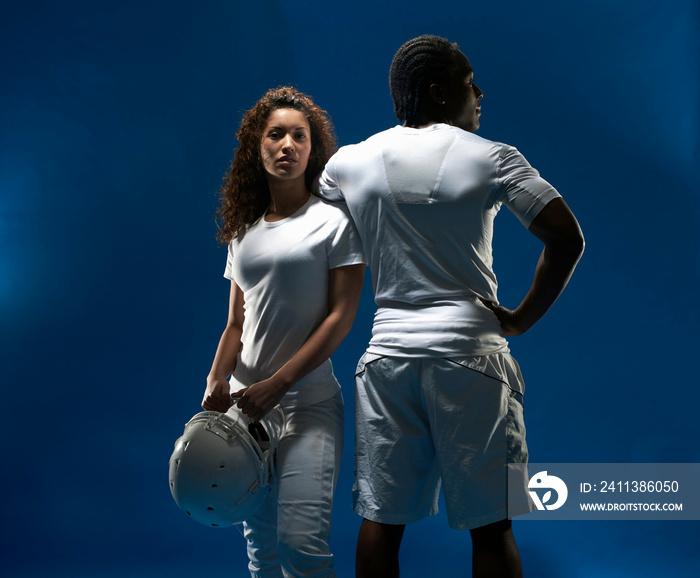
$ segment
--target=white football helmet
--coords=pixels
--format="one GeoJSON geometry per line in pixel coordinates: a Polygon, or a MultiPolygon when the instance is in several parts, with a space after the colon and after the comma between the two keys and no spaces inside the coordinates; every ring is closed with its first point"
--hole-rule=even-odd
{"type": "Polygon", "coordinates": [[[276,448],[285,428],[285,416],[280,406],[276,406],[259,422],[253,422],[234,404],[226,413],[212,412],[202,412],[197,414],[187,423],[183,434],[176,442],[169,464],[169,479],[171,493],[178,506],[195,520],[207,526],[224,527],[242,523],[255,511],[269,491],[274,480],[274,457],[276,448]]]}

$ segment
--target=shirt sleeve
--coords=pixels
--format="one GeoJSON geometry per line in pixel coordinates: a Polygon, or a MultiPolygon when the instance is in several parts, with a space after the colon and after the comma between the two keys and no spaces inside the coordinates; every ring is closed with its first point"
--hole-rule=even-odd
{"type": "Polygon", "coordinates": [[[525,227],[529,227],[536,216],[551,200],[561,196],[554,187],[540,176],[538,171],[534,169],[516,148],[504,145],[499,153],[498,200],[506,205],[515,215],[525,227]]]}
{"type": "Polygon", "coordinates": [[[233,240],[228,245],[226,268],[225,267],[224,277],[230,280],[234,280],[233,273],[233,261],[234,257],[233,240]]]}
{"type": "Polygon", "coordinates": [[[337,212],[336,226],[327,241],[327,250],[329,269],[356,264],[366,264],[367,262],[362,246],[360,238],[355,226],[348,213],[346,206],[342,205],[336,205],[332,208],[337,212]]]}
{"type": "Polygon", "coordinates": [[[336,166],[338,152],[328,162],[321,175],[315,184],[313,193],[327,201],[336,202],[344,202],[345,200],[338,180],[336,166]]]}

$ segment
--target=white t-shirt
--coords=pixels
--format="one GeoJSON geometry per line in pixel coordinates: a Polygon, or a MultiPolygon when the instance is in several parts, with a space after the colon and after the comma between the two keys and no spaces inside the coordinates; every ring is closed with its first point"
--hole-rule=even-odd
{"type": "Polygon", "coordinates": [[[330,160],[319,182],[319,194],[330,201],[345,201],[362,240],[369,263],[378,308],[368,351],[376,354],[406,356],[484,355],[509,350],[495,315],[479,301],[478,297],[497,302],[497,282],[492,265],[492,244],[493,222],[502,204],[506,205],[527,228],[546,203],[559,196],[558,192],[537,173],[516,149],[445,124],[436,124],[422,130],[398,126],[375,135],[361,143],[341,148],[330,160]]]}
{"type": "MultiPolygon", "coordinates": [[[[331,205],[312,195],[306,204],[292,215],[277,222],[267,222],[262,217],[248,228],[243,236],[230,242],[225,277],[235,282],[243,292],[245,301],[245,316],[242,335],[242,345],[231,381],[233,391],[270,377],[292,357],[327,315],[329,271],[334,268],[354,264],[366,263],[358,235],[343,206],[331,205]]],[[[282,401],[282,406],[309,405],[333,397],[340,387],[333,373],[331,361],[326,362],[293,385],[282,401]]]]}

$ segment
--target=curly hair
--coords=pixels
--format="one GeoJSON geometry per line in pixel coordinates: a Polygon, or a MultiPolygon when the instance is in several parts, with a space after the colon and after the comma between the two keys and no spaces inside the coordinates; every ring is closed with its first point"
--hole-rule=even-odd
{"type": "Polygon", "coordinates": [[[306,118],[310,125],[311,150],[305,174],[305,186],[310,190],[314,179],[322,170],[337,146],[334,128],[328,114],[314,103],[310,97],[292,87],[285,86],[269,90],[243,117],[236,135],[239,144],[219,190],[220,202],[216,215],[220,226],[216,236],[220,244],[226,244],[243,232],[246,226],[256,221],[265,212],[271,201],[268,183],[261,156],[262,134],[271,113],[279,109],[288,108],[300,111],[306,118]]]}
{"type": "Polygon", "coordinates": [[[464,68],[456,42],[451,44],[447,39],[432,35],[424,35],[408,41],[401,46],[396,53],[391,64],[389,78],[390,90],[394,103],[395,115],[400,122],[413,123],[422,111],[425,99],[428,97],[430,84],[450,82],[454,73],[464,68]]]}

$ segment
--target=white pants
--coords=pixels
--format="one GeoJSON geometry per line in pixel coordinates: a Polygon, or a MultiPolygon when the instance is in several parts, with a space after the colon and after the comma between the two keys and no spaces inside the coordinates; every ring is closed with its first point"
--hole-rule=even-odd
{"type": "Polygon", "coordinates": [[[341,461],[344,426],[344,404],[339,391],[334,397],[314,405],[286,408],[287,429],[278,446],[276,463],[277,471],[275,484],[255,515],[244,524],[244,535],[247,540],[250,573],[253,578],[334,577],[333,558],[329,548],[333,499],[341,461]]]}

